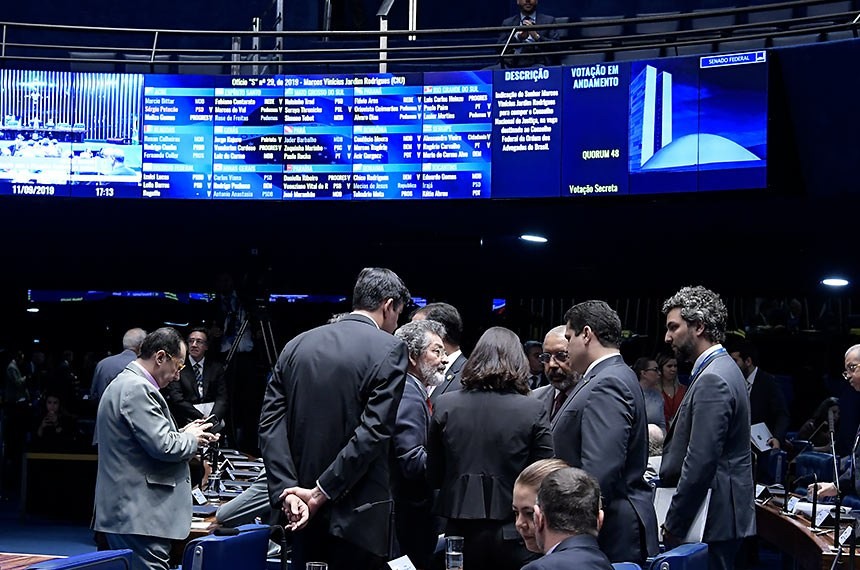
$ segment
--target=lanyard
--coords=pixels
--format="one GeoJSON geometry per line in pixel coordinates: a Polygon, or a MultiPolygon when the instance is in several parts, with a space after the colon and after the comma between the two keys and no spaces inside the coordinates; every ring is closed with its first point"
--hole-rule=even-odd
{"type": "Polygon", "coordinates": [[[726,349],[721,347],[721,348],[711,353],[693,372],[690,383],[694,382],[698,377],[701,372],[714,360],[719,356],[727,353],[726,349]]]}

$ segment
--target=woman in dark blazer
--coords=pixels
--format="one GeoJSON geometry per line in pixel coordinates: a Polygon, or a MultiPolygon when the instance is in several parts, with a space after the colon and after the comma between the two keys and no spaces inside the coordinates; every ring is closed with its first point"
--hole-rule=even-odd
{"type": "Polygon", "coordinates": [[[428,441],[427,471],[431,486],[441,489],[436,504],[437,513],[448,519],[446,534],[464,536],[463,565],[470,570],[516,570],[534,557],[525,547],[514,526],[514,515],[511,508],[513,485],[519,473],[534,461],[553,457],[552,439],[545,407],[540,400],[528,397],[527,379],[529,368],[519,338],[507,328],[494,327],[487,330],[478,342],[462,373],[463,390],[444,394],[436,401],[428,441]]]}

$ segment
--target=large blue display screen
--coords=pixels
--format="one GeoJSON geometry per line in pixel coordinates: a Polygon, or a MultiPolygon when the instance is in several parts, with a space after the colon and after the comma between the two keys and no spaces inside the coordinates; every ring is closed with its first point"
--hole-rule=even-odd
{"type": "Polygon", "coordinates": [[[0,70],[0,195],[68,197],[233,200],[350,200],[575,197],[612,194],[642,194],[764,188],[767,183],[767,52],[759,52],[583,66],[466,72],[438,72],[394,74],[239,76],[158,75],[0,70]]]}

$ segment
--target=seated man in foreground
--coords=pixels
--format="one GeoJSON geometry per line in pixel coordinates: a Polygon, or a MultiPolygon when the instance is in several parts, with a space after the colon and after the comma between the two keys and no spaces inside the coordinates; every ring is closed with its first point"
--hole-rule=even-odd
{"type": "Polygon", "coordinates": [[[607,556],[598,548],[597,537],[603,518],[600,502],[600,489],[596,479],[579,468],[564,468],[546,476],[540,486],[534,511],[535,537],[538,546],[545,556],[526,565],[523,570],[559,570],[573,568],[580,570],[613,570],[607,556]]]}

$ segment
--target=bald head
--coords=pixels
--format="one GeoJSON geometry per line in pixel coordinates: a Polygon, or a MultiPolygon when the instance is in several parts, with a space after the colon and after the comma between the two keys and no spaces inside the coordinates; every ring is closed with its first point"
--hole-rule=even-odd
{"type": "Polygon", "coordinates": [[[565,325],[560,325],[549,330],[546,334],[544,340],[544,344],[547,344],[547,341],[552,340],[557,340],[559,337],[564,340],[565,330],[565,325]]]}
{"type": "Polygon", "coordinates": [[[860,344],[856,344],[852,346],[846,351],[844,357],[846,359],[850,358],[849,357],[857,355],[860,351],[860,344]]]}

